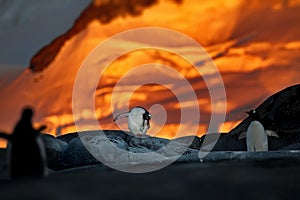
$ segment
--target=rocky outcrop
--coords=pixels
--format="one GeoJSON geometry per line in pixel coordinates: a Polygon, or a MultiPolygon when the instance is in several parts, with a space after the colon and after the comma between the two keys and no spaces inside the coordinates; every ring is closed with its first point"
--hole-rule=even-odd
{"type": "MultiPolygon", "coordinates": [[[[55,137],[44,134],[44,139],[48,157],[49,167],[53,169],[61,169],[86,165],[101,164],[100,160],[104,160],[108,162],[120,161],[125,162],[151,162],[152,157],[147,157],[146,153],[153,153],[152,155],[159,160],[162,159],[168,160],[180,155],[182,156],[176,162],[187,162],[199,160],[199,151],[210,153],[204,158],[209,159],[221,159],[222,155],[226,155],[232,157],[230,153],[225,154],[221,152],[239,152],[247,150],[245,139],[238,139],[239,135],[246,130],[250,122],[248,117],[238,125],[238,126],[228,133],[210,133],[200,138],[191,136],[183,137],[170,140],[161,138],[151,137],[140,138],[134,137],[128,132],[112,130],[96,131],[89,131],[78,133],[72,133],[55,138],[55,137]],[[207,149],[213,152],[206,152],[207,149]],[[172,148],[167,148],[170,144],[172,148]],[[109,159],[105,160],[108,155],[109,159]],[[218,138],[217,142],[214,138],[218,138]],[[119,152],[127,152],[124,154],[119,152]]],[[[300,99],[300,85],[295,85],[275,94],[268,99],[256,109],[262,119],[262,123],[266,129],[272,130],[278,133],[279,137],[269,137],[269,150],[273,151],[300,150],[300,117],[300,99]]],[[[233,153],[237,159],[245,155],[242,155],[233,153]]],[[[249,154],[251,158],[257,154],[249,154]]]]}
{"type": "Polygon", "coordinates": [[[46,134],[42,134],[42,139],[46,148],[47,159],[48,163],[48,167],[53,168],[57,168],[57,162],[58,164],[61,160],[63,153],[67,149],[68,145],[68,143],[61,140],[56,139],[54,136],[46,134]]]}
{"type": "Polygon", "coordinates": [[[88,131],[79,134],[75,133],[68,135],[57,137],[57,138],[46,136],[48,141],[46,144],[48,158],[49,168],[56,170],[66,169],[75,167],[99,164],[103,164],[100,160],[105,161],[105,164],[112,161],[117,163],[108,163],[113,165],[131,162],[134,163],[143,162],[149,164],[159,162],[163,159],[167,161],[182,153],[182,155],[174,162],[197,162],[201,161],[205,162],[231,160],[257,160],[280,159],[286,155],[296,160],[300,158],[300,151],[286,151],[300,149],[300,143],[296,143],[292,144],[292,141],[286,140],[280,142],[280,138],[269,139],[271,148],[282,147],[279,151],[274,151],[258,153],[250,153],[246,152],[246,144],[245,139],[239,140],[233,135],[227,134],[221,134],[216,144],[211,152],[206,152],[202,145],[203,141],[207,135],[201,138],[194,137],[190,146],[186,146],[186,142],[191,140],[191,136],[184,137],[171,140],[153,137],[143,138],[135,138],[122,131],[105,131],[105,136],[100,135],[98,131],[88,131]],[[173,141],[175,145],[172,148],[166,149],[166,146],[173,141]],[[200,149],[204,153],[204,157],[200,160],[199,155],[200,149]],[[108,146],[108,140],[114,147],[108,146]],[[150,157],[145,153],[151,153],[150,157]],[[125,154],[120,154],[120,152],[125,152],[125,154]],[[68,137],[70,140],[66,142],[68,137]]]}
{"type": "MultiPolygon", "coordinates": [[[[286,136],[290,137],[289,133],[290,134],[300,134],[300,85],[294,85],[283,90],[275,94],[270,97],[259,106],[256,110],[262,119],[262,123],[267,130],[272,130],[278,133],[280,137],[286,137],[286,136]]],[[[229,134],[237,136],[244,131],[245,131],[250,123],[250,118],[248,117],[243,121],[235,128],[229,132],[229,134]]]]}
{"type": "MultiPolygon", "coordinates": [[[[296,147],[294,144],[300,143],[300,85],[294,85],[283,90],[275,94],[270,97],[259,106],[256,109],[261,118],[261,122],[266,130],[272,130],[276,132],[279,136],[279,138],[273,137],[268,137],[269,143],[269,150],[278,150],[283,149],[288,150],[292,150],[296,147]]],[[[229,143],[236,144],[242,143],[245,144],[243,140],[239,142],[238,137],[241,133],[246,131],[251,121],[249,117],[246,117],[239,125],[229,132],[229,135],[224,136],[225,143],[228,145],[229,143]]],[[[244,150],[242,149],[229,147],[229,149],[222,149],[225,150],[244,150]]]]}
{"type": "MultiPolygon", "coordinates": [[[[177,139],[173,141],[167,139],[152,137],[139,138],[131,136],[129,132],[110,130],[106,130],[104,131],[89,131],[78,133],[72,133],[55,138],[52,136],[44,135],[44,141],[47,141],[45,145],[46,146],[48,159],[49,167],[53,169],[62,169],[80,166],[98,164],[102,163],[98,160],[109,162],[115,161],[119,163],[120,159],[123,163],[150,162],[155,156],[159,160],[163,160],[177,156],[184,153],[185,155],[199,152],[195,149],[200,148],[200,145],[193,144],[193,138],[189,137],[177,139]],[[193,148],[189,147],[190,142],[193,148]]],[[[200,141],[200,138],[196,137],[195,141],[200,141]]]]}

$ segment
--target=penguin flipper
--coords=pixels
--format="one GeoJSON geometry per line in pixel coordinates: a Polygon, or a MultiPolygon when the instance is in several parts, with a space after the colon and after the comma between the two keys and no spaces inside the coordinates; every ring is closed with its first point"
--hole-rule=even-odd
{"type": "Polygon", "coordinates": [[[271,136],[279,138],[279,136],[275,131],[271,130],[267,130],[265,131],[268,136],[271,136]]]}
{"type": "Polygon", "coordinates": [[[122,113],[116,116],[113,120],[114,121],[116,121],[123,118],[127,118],[129,116],[129,112],[125,112],[127,113],[122,113]]]}
{"type": "Polygon", "coordinates": [[[12,136],[7,134],[3,132],[0,132],[0,138],[3,138],[7,140],[11,140],[12,136]]]}
{"type": "Polygon", "coordinates": [[[241,133],[238,138],[240,140],[244,138],[246,138],[246,133],[248,132],[245,131],[241,133]]]}
{"type": "Polygon", "coordinates": [[[47,126],[43,125],[41,126],[37,129],[37,132],[39,133],[47,128],[47,126]]]}

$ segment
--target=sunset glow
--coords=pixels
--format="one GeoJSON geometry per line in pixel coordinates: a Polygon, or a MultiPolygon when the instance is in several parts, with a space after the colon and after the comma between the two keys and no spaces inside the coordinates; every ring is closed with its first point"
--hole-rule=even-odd
{"type": "MultiPolygon", "coordinates": [[[[160,1],[148,7],[139,7],[140,13],[129,15],[123,6],[119,10],[109,12],[121,12],[126,14],[118,15],[105,24],[99,19],[88,20],[88,24],[61,44],[60,48],[45,48],[48,53],[37,55],[36,61],[42,60],[52,53],[51,49],[59,49],[58,53],[46,68],[39,72],[33,72],[29,69],[6,87],[0,90],[1,99],[0,108],[1,112],[0,123],[0,131],[11,132],[23,106],[30,105],[37,111],[34,120],[37,125],[46,124],[48,128],[46,132],[54,135],[58,135],[76,131],[72,110],[72,93],[74,81],[80,67],[84,60],[96,46],[111,36],[126,30],[151,26],[166,28],[181,32],[192,38],[202,45],[211,57],[221,74],[225,85],[227,100],[227,105],[221,105],[220,109],[225,106],[227,112],[225,125],[219,127],[219,132],[228,132],[245,117],[244,111],[258,106],[264,99],[278,91],[299,82],[300,68],[300,0],[281,1],[277,0],[264,1],[254,0],[247,1],[237,0],[203,0],[160,1]]],[[[207,86],[197,71],[185,60],[176,55],[169,52],[153,50],[140,50],[124,55],[113,62],[107,69],[99,82],[95,95],[95,113],[103,129],[120,129],[127,130],[126,121],[120,121],[118,125],[113,122],[111,103],[113,90],[119,79],[136,66],[151,63],[155,63],[171,67],[178,71],[185,78],[190,82],[197,95],[201,117],[197,135],[200,136],[206,133],[211,115],[211,100],[207,86]]],[[[174,138],[180,124],[180,108],[184,107],[192,109],[195,104],[187,102],[181,105],[172,92],[167,88],[156,84],[140,86],[129,98],[131,101],[127,102],[129,91],[136,87],[129,84],[123,87],[116,107],[121,111],[125,105],[132,107],[139,105],[151,110],[151,105],[153,118],[149,135],[167,138],[174,138]],[[162,106],[153,107],[157,104],[162,106]]],[[[96,129],[99,127],[89,126],[88,120],[94,115],[87,109],[81,113],[79,117],[86,121],[86,129],[96,129]]],[[[135,45],[130,40],[120,43],[116,41],[115,45],[119,48],[135,45]]],[[[212,68],[209,64],[202,66],[204,74],[213,74],[212,68]]],[[[160,76],[164,76],[162,69],[154,66],[153,70],[160,76]]],[[[111,1],[95,1],[96,7],[111,1]]],[[[148,75],[141,73],[136,75],[137,79],[148,75]]],[[[5,142],[0,139],[0,147],[5,146],[5,142]]],[[[181,49],[186,47],[178,40],[181,49]]],[[[91,73],[98,73],[94,67],[91,73]]],[[[213,84],[215,80],[211,79],[209,84],[213,84]]],[[[98,59],[92,64],[97,66],[98,59]]],[[[58,44],[53,43],[52,47],[58,44]]]]}

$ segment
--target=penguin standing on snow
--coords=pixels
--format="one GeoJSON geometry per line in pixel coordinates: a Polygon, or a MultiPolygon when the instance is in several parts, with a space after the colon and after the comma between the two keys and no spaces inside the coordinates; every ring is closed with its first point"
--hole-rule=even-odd
{"type": "Polygon", "coordinates": [[[140,106],[136,106],[138,107],[135,107],[128,112],[119,114],[114,119],[114,121],[116,121],[122,118],[128,118],[128,127],[131,133],[136,136],[146,136],[146,134],[148,130],[150,127],[151,114],[144,108],[140,106]]]}
{"type": "Polygon", "coordinates": [[[40,137],[40,132],[46,128],[45,126],[42,126],[38,129],[34,129],[31,121],[33,114],[33,109],[27,108],[23,110],[21,118],[16,125],[14,129],[12,134],[10,135],[4,133],[0,133],[0,137],[7,139],[9,141],[8,146],[8,156],[9,162],[10,176],[13,178],[26,176],[43,177],[47,176],[46,160],[46,156],[45,149],[42,139],[40,137]]]}
{"type": "MultiPolygon", "coordinates": [[[[261,120],[258,113],[254,110],[249,110],[251,111],[246,112],[252,120],[250,124],[247,129],[247,131],[245,135],[246,136],[247,150],[248,151],[254,152],[259,151],[268,151],[268,135],[278,137],[277,133],[268,129],[267,132],[261,123],[261,120]]],[[[240,139],[244,137],[242,133],[240,137],[240,139]]]]}

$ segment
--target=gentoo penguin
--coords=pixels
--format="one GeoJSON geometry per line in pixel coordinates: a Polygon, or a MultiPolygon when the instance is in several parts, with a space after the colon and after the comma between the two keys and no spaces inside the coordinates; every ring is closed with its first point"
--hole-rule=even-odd
{"type": "MultiPolygon", "coordinates": [[[[258,113],[254,110],[251,110],[246,112],[252,120],[250,124],[247,129],[246,136],[247,151],[255,152],[256,151],[268,151],[268,137],[266,136],[274,136],[278,137],[278,135],[273,131],[268,130],[267,132],[261,123],[261,120],[258,113]]],[[[242,133],[239,138],[241,138],[240,139],[244,137],[242,133]]]]}
{"type": "Polygon", "coordinates": [[[31,121],[33,114],[32,109],[26,107],[23,111],[21,118],[16,125],[11,135],[6,134],[2,133],[0,135],[1,136],[9,141],[8,146],[8,152],[9,166],[10,174],[11,178],[15,178],[27,176],[36,177],[43,177],[47,176],[47,169],[45,148],[42,140],[40,137],[40,132],[46,128],[45,126],[42,126],[38,129],[34,129],[31,121]]]}
{"type": "Polygon", "coordinates": [[[140,106],[136,106],[138,107],[135,107],[128,112],[119,114],[114,119],[114,121],[116,121],[122,118],[128,118],[128,127],[131,133],[136,136],[146,136],[146,133],[150,127],[151,114],[144,108],[140,106]]]}

